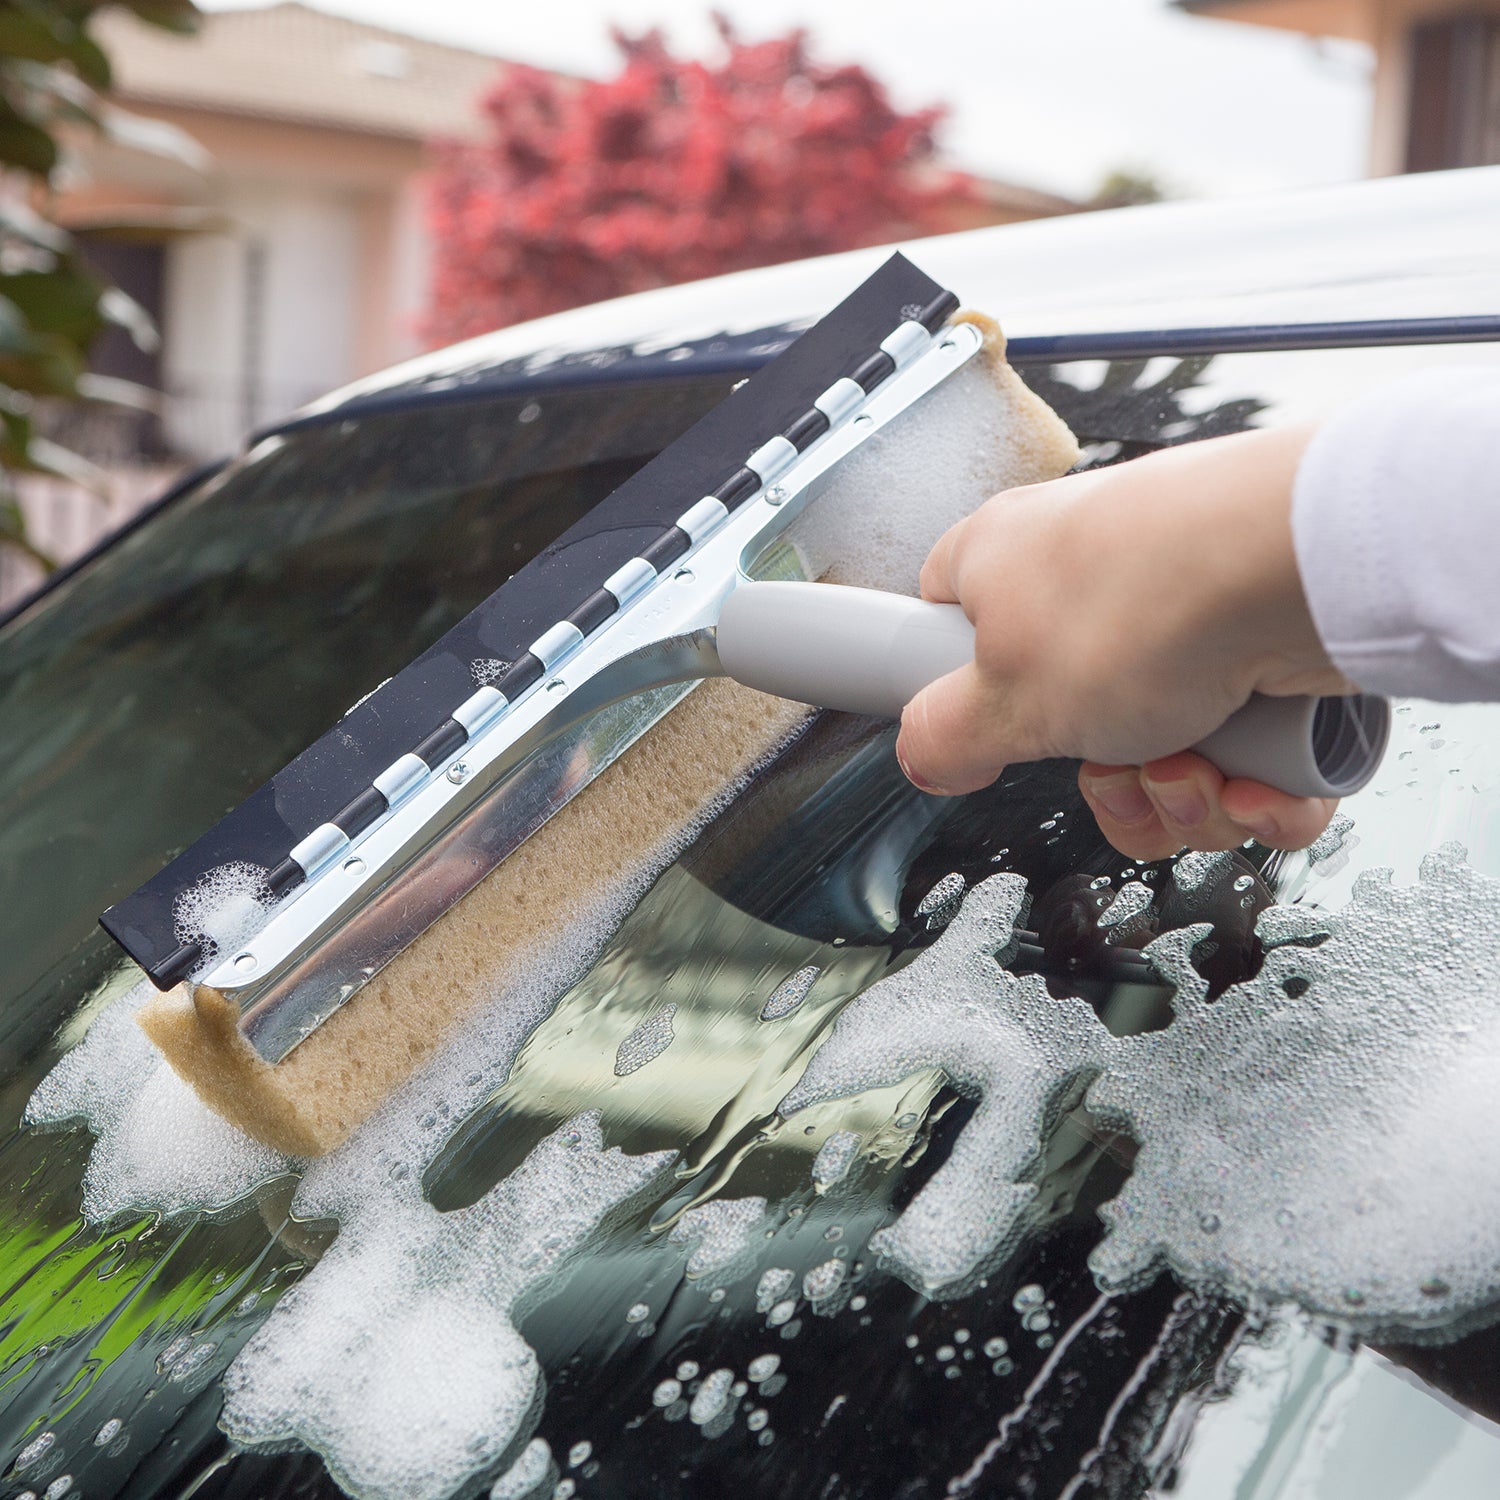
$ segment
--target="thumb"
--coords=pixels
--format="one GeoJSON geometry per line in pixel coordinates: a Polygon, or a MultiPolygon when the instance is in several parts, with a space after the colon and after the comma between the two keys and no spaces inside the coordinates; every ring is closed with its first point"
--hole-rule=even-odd
{"type": "Polygon", "coordinates": [[[959,795],[991,784],[1004,768],[1007,760],[1004,729],[974,665],[970,663],[926,686],[906,705],[895,750],[904,774],[921,790],[941,795],[959,795]]]}

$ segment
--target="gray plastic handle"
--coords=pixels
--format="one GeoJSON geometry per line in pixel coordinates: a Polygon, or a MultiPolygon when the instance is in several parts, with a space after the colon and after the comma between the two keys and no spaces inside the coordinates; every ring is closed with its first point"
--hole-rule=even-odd
{"type": "MultiPolygon", "coordinates": [[[[726,675],[756,689],[811,705],[895,718],[922,687],[973,660],[974,630],[961,608],[870,590],[818,583],[748,582],[737,587],[724,602],[717,630],[718,655],[726,675]]],[[[1220,728],[1193,747],[1228,777],[1254,779],[1296,796],[1343,797],[1360,789],[1372,778],[1384,754],[1390,729],[1390,701],[1370,695],[1319,698],[1255,696],[1220,728]]]]}

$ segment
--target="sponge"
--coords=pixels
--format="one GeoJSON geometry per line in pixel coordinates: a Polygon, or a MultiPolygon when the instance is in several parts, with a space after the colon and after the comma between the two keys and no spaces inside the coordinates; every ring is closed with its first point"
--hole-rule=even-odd
{"type": "MultiPolygon", "coordinates": [[[[243,1131],[278,1150],[302,1158],[334,1149],[440,1047],[462,1020],[500,990],[560,928],[597,919],[604,906],[622,919],[632,893],[670,861],[694,829],[804,722],[807,710],[722,680],[699,687],[281,1061],[269,1065],[239,1032],[236,1002],[191,981],[150,999],[138,1013],[139,1022],[173,1067],[210,1107],[243,1131]]],[[[990,320],[966,314],[986,335],[979,355],[844,461],[830,484],[788,534],[810,576],[913,594],[927,549],[946,528],[998,490],[1058,476],[1076,461],[1079,449],[1065,426],[1005,362],[1003,336],[990,320]]]]}

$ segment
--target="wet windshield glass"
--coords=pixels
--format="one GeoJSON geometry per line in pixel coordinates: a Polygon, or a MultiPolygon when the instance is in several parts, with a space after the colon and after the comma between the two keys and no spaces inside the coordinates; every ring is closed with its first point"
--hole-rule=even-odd
{"type": "Polygon", "coordinates": [[[0,1013],[15,1025],[18,998],[98,978],[110,947],[94,935],[98,913],[141,883],[451,625],[728,392],[730,379],[665,381],[649,390],[578,390],[500,401],[443,404],[314,427],[263,442],[243,460],[183,497],[51,593],[0,634],[0,1013]]]}
{"type": "MultiPolygon", "coordinates": [[[[183,1122],[184,1145],[208,1143],[242,1173],[235,1212],[151,1214],[172,1183],[129,1177],[131,1111],[178,1107],[119,997],[130,976],[23,1005],[37,1031],[7,1079],[13,1120],[57,1054],[81,1038],[138,1071],[112,1093],[86,1065],[54,1076],[53,1113],[85,1115],[116,1150],[91,1157],[87,1134],[18,1130],[5,1149],[7,1317],[0,1367],[9,1394],[0,1439],[13,1487],[42,1495],[65,1475],[86,1494],[249,1494],[702,1496],[1171,1495],[1476,1500],[1500,1484],[1499,1414],[1493,1310],[1500,1293],[1500,1217],[1484,1155],[1500,945],[1500,710],[1403,704],[1383,772],[1314,849],[1129,864],[1101,842],[1062,762],[1013,769],[991,790],[951,801],[917,794],[893,766],[890,725],[825,714],[751,781],[659,877],[548,1015],[419,1080],[343,1149],[310,1168],[293,1216],[294,1171],[183,1122]],[[325,1455],[244,1453],[215,1426],[222,1413],[240,1443],[312,1443],[325,1455]],[[1395,895],[1366,871],[1394,867],[1395,895]]],[[[1027,369],[1099,462],[1257,422],[1306,419],[1414,364],[1495,359],[1478,349],[1311,352],[1027,369]]]]}

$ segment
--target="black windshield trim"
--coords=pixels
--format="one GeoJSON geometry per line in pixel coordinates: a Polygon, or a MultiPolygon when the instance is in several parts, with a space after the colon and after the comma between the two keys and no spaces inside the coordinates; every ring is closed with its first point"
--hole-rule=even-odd
{"type": "MultiPolygon", "coordinates": [[[[1500,315],[1225,326],[1204,328],[1022,336],[1008,340],[1007,356],[1016,365],[1078,361],[1368,347],[1500,342],[1500,315]]],[[[244,445],[246,450],[265,438],[371,415],[415,410],[456,401],[487,401],[515,395],[706,375],[753,374],[779,351],[767,348],[767,331],[761,329],[749,338],[731,339],[725,350],[695,356],[690,370],[657,354],[633,359],[605,368],[560,364],[529,370],[507,369],[477,376],[471,382],[438,391],[424,385],[404,385],[364,396],[254,432],[244,445]]],[[[0,613],[0,631],[98,556],[229,463],[226,457],[193,470],[159,498],[0,613]]],[[[791,323],[778,330],[789,342],[802,328],[791,323]]]]}
{"type": "Polygon", "coordinates": [[[11,604],[0,609],[0,631],[42,599],[90,564],[103,553],[148,523],[169,506],[222,470],[230,461],[228,457],[221,457],[190,470],[157,499],[149,503],[115,528],[103,534],[92,546],[45,577],[30,591],[11,604]]]}
{"type": "MultiPolygon", "coordinates": [[[[1021,336],[1008,340],[1007,357],[1016,364],[1094,359],[1148,358],[1153,356],[1291,351],[1307,349],[1500,341],[1500,314],[1453,317],[1295,323],[1021,336]]],[[[252,441],[331,422],[351,420],[377,412],[405,410],[452,400],[471,400],[638,380],[668,378],[690,373],[683,365],[652,354],[603,368],[563,363],[528,369],[502,368],[476,374],[464,384],[441,389],[413,383],[353,397],[337,406],[299,416],[278,426],[257,432],[252,441]]],[[[766,332],[726,339],[726,348],[694,357],[691,374],[749,374],[762,367],[801,330],[799,325],[782,325],[771,339],[766,332]]]]}

